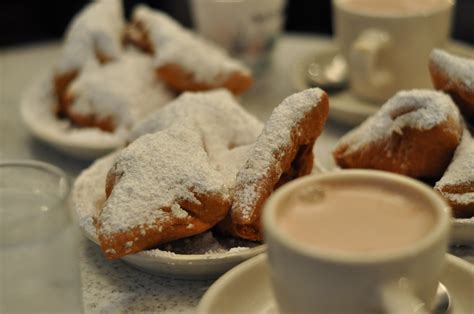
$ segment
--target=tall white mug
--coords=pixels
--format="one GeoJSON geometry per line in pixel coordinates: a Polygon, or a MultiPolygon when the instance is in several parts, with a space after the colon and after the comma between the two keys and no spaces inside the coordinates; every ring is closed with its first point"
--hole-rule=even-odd
{"type": "Polygon", "coordinates": [[[450,24],[454,0],[333,0],[333,22],[336,41],[348,63],[349,67],[351,89],[355,95],[368,100],[381,103],[389,98],[399,90],[431,87],[428,69],[428,57],[433,48],[443,46],[447,41],[450,31],[450,24]]]}

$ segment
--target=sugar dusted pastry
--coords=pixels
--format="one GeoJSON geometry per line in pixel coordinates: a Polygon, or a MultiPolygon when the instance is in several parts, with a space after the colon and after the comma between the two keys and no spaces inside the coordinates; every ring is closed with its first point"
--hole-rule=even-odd
{"type": "Polygon", "coordinates": [[[170,17],[163,13],[149,8],[143,5],[139,5],[134,9],[132,23],[127,29],[125,40],[133,43],[146,51],[154,54],[154,65],[158,74],[169,86],[178,91],[200,91],[223,87],[231,91],[235,94],[239,94],[248,89],[252,82],[251,72],[237,61],[231,58],[221,49],[185,29],[170,17]]]}
{"type": "Polygon", "coordinates": [[[231,203],[231,191],[233,187],[237,170],[242,163],[249,148],[260,132],[262,124],[243,109],[227,91],[220,90],[204,93],[186,93],[145,121],[138,127],[136,132],[144,134],[136,139],[120,153],[108,175],[106,187],[107,200],[97,218],[97,234],[103,250],[108,258],[115,258],[177,239],[201,233],[211,228],[226,215],[231,203]]]}
{"type": "Polygon", "coordinates": [[[208,147],[228,145],[232,147],[253,143],[263,128],[263,123],[242,108],[233,96],[226,89],[219,89],[215,90],[202,92],[185,92],[165,107],[149,116],[138,124],[135,127],[131,132],[130,142],[144,134],[153,133],[162,130],[183,119],[192,119],[193,123],[198,124],[201,130],[205,133],[205,137],[208,147]]]}
{"type": "Polygon", "coordinates": [[[61,98],[63,92],[67,86],[77,75],[85,64],[92,58],[102,63],[117,59],[122,51],[121,38],[124,27],[123,9],[120,0],[98,0],[90,3],[80,12],[74,18],[67,29],[61,54],[55,70],[55,86],[57,95],[61,98]]]}
{"type": "Polygon", "coordinates": [[[177,239],[197,234],[209,229],[225,216],[231,201],[228,188],[224,184],[223,177],[210,163],[200,134],[191,128],[175,126],[157,133],[145,135],[133,142],[120,153],[108,175],[106,186],[107,200],[99,215],[97,223],[97,233],[102,248],[108,258],[115,258],[177,239]]]}
{"type": "Polygon", "coordinates": [[[429,90],[413,90],[399,92],[385,103],[378,112],[342,138],[337,144],[333,152],[334,159],[341,168],[363,168],[383,170],[397,173],[417,178],[439,178],[447,167],[461,138],[462,132],[461,118],[458,110],[451,98],[443,93],[429,90]]]}
{"type": "Polygon", "coordinates": [[[275,109],[250,152],[247,160],[237,174],[232,206],[228,216],[221,226],[225,230],[236,236],[250,240],[262,240],[262,231],[260,219],[263,204],[273,191],[284,183],[296,178],[310,173],[313,165],[313,146],[316,139],[321,133],[328,114],[328,98],[325,92],[318,88],[314,88],[293,95],[287,98],[275,109]]]}
{"type": "Polygon", "coordinates": [[[472,123],[474,123],[474,59],[465,58],[454,55],[439,49],[436,49],[431,52],[430,59],[429,68],[433,83],[436,89],[441,90],[447,93],[452,97],[454,101],[459,107],[463,115],[472,123]]]}
{"type": "Polygon", "coordinates": [[[82,127],[96,127],[111,132],[118,128],[127,129],[131,128],[133,124],[143,118],[148,114],[163,106],[174,98],[173,93],[161,82],[155,76],[151,66],[152,62],[150,56],[129,52],[123,54],[116,60],[100,66],[94,59],[90,60],[77,77],[66,90],[62,110],[69,119],[76,125],[82,127]]]}
{"type": "MultiPolygon", "coordinates": [[[[96,219],[97,235],[102,248],[108,258],[113,259],[175,240],[202,233],[224,220],[233,202],[238,205],[232,208],[234,215],[227,218],[252,216],[249,228],[259,226],[259,217],[262,204],[274,188],[296,177],[309,173],[313,162],[312,148],[315,139],[320,133],[328,112],[327,95],[319,89],[312,89],[290,97],[275,109],[262,131],[262,124],[243,109],[227,91],[223,90],[201,93],[185,93],[138,126],[131,136],[139,136],[118,154],[106,180],[106,200],[96,219]],[[236,214],[239,208],[243,208],[242,214],[236,214]],[[257,171],[253,176],[252,168],[257,171]]],[[[233,228],[242,221],[229,220],[222,226],[235,235],[254,240],[257,235],[241,236],[239,228],[233,228]]]]}
{"type": "Polygon", "coordinates": [[[242,108],[228,91],[224,89],[194,93],[188,92],[183,94],[178,98],[140,123],[130,132],[129,141],[132,141],[144,134],[157,132],[167,128],[171,125],[177,123],[182,124],[191,123],[197,125],[210,159],[214,166],[223,174],[228,186],[233,189],[236,174],[247,157],[247,153],[261,132],[264,124],[242,108]]]}
{"type": "Polygon", "coordinates": [[[470,217],[474,216],[474,140],[467,130],[464,130],[462,140],[455,152],[454,156],[449,166],[441,179],[436,183],[435,187],[449,203],[453,210],[455,217],[470,217]]]}

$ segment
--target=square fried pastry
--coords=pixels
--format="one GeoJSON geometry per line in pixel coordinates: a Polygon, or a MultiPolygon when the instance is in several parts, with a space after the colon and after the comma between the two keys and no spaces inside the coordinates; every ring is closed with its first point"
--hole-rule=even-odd
{"type": "Polygon", "coordinates": [[[460,142],[463,129],[461,116],[458,109],[449,96],[441,92],[429,90],[412,90],[399,92],[385,103],[375,114],[340,139],[333,151],[333,156],[337,164],[342,168],[362,168],[382,170],[401,174],[416,178],[440,178],[450,162],[456,148],[460,142]]]}
{"type": "Polygon", "coordinates": [[[144,5],[139,5],[133,10],[132,22],[127,28],[124,41],[133,44],[154,56],[154,65],[158,75],[162,79],[173,89],[179,91],[203,91],[222,87],[229,90],[235,94],[239,94],[248,89],[252,83],[252,78],[250,70],[238,61],[228,56],[226,52],[212,43],[187,30],[169,16],[159,11],[153,10],[144,5]]]}
{"type": "Polygon", "coordinates": [[[261,217],[264,203],[273,191],[287,182],[311,172],[314,158],[313,153],[313,148],[315,141],[322,131],[329,111],[328,95],[320,89],[309,89],[288,97],[273,111],[262,132],[249,153],[248,158],[237,174],[232,206],[227,218],[220,224],[222,229],[236,236],[249,240],[262,240],[262,232],[261,217]]]}
{"type": "Polygon", "coordinates": [[[72,81],[66,89],[61,111],[76,125],[82,127],[97,127],[104,131],[112,132],[131,129],[134,124],[152,112],[174,99],[175,95],[164,84],[156,78],[151,65],[152,61],[150,57],[133,51],[128,51],[121,54],[117,59],[101,66],[93,59],[89,60],[78,75],[76,79],[72,81]]]}

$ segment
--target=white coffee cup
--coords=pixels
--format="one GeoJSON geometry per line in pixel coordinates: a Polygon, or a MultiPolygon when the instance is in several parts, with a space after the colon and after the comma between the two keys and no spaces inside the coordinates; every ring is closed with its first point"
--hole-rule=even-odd
{"type": "Polygon", "coordinates": [[[286,0],[191,0],[193,18],[197,31],[204,37],[216,43],[228,51],[232,55],[242,60],[258,71],[260,67],[267,62],[275,42],[281,31],[284,21],[284,11],[286,0]]]}
{"type": "Polygon", "coordinates": [[[427,88],[431,87],[428,69],[428,60],[429,54],[434,47],[442,47],[446,42],[450,32],[450,23],[453,6],[453,0],[333,0],[333,22],[336,40],[349,66],[351,90],[358,96],[365,99],[381,103],[400,90],[418,88],[427,88]],[[392,4],[396,1],[400,4],[401,8],[385,9],[380,9],[384,3],[392,4]],[[370,9],[365,7],[375,3],[377,7],[370,9]]]}
{"type": "Polygon", "coordinates": [[[385,172],[369,170],[346,170],[338,172],[304,177],[293,181],[277,190],[266,203],[263,215],[264,237],[267,244],[272,284],[280,313],[405,313],[424,313],[429,309],[434,298],[445,257],[450,227],[450,209],[443,199],[429,187],[410,178],[385,172]],[[278,219],[287,209],[288,200],[309,187],[331,182],[357,185],[362,182],[378,184],[389,184],[399,191],[409,191],[429,206],[429,212],[435,216],[433,225],[421,239],[400,248],[366,253],[323,249],[297,241],[282,228],[278,219]]]}

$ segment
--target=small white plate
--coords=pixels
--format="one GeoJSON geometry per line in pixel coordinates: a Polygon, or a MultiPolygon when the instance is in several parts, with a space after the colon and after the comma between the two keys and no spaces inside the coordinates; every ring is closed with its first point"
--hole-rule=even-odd
{"type": "MultiPolygon", "coordinates": [[[[353,95],[348,89],[332,94],[330,92],[330,110],[329,114],[330,118],[347,125],[354,126],[359,124],[379,109],[381,104],[375,104],[361,99],[353,95]]],[[[306,80],[306,76],[307,66],[314,60],[318,53],[319,52],[314,52],[303,58],[294,64],[291,75],[291,80],[294,87],[297,91],[300,91],[311,87],[306,80]]],[[[474,56],[474,49],[467,45],[456,41],[450,41],[447,45],[445,49],[455,54],[473,58],[474,56]]],[[[329,44],[326,48],[328,50],[336,50],[333,44],[329,44]]]]}
{"type": "MultiPolygon", "coordinates": [[[[122,260],[137,268],[150,273],[176,278],[191,279],[201,279],[216,278],[243,261],[248,259],[265,251],[266,245],[258,245],[250,248],[234,248],[222,253],[196,254],[178,254],[157,249],[143,251],[123,257],[122,260]]],[[[98,205],[102,203],[105,199],[105,183],[107,172],[111,167],[117,153],[112,153],[97,160],[87,169],[82,172],[76,180],[73,187],[70,201],[76,221],[87,238],[98,244],[93,218],[97,210],[98,205]]]]}
{"type": "MultiPolygon", "coordinates": [[[[198,314],[218,314],[231,313],[262,314],[279,313],[272,290],[266,254],[262,254],[241,264],[225,274],[214,283],[207,291],[199,303],[197,311],[198,314]]],[[[445,285],[449,292],[453,302],[453,307],[450,314],[467,314],[472,313],[473,305],[472,296],[474,277],[474,269],[472,265],[452,255],[446,254],[446,260],[445,267],[441,277],[441,282],[445,285]]]]}
{"type": "Polygon", "coordinates": [[[56,117],[53,112],[55,101],[51,74],[43,74],[29,86],[23,95],[20,106],[21,114],[24,124],[34,136],[56,148],[56,149],[69,155],[83,159],[94,159],[110,152],[121,146],[125,143],[126,132],[113,132],[115,133],[104,132],[96,128],[75,128],[66,120],[61,120],[56,117]]]}

